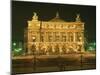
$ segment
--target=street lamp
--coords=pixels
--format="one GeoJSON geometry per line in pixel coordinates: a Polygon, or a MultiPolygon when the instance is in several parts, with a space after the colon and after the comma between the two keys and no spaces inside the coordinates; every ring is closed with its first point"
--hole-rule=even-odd
{"type": "MultiPolygon", "coordinates": [[[[36,70],[36,59],[35,50],[33,53],[33,67],[34,65],[33,69],[36,70]]],[[[33,42],[33,46],[36,38],[37,37],[32,37],[33,42]]],[[[35,49],[35,48],[34,47],[34,49],[35,49]]]]}

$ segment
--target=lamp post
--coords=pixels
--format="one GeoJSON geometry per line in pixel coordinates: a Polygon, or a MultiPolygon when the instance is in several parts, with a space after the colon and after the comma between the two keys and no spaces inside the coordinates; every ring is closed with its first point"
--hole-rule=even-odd
{"type": "Polygon", "coordinates": [[[36,68],[36,56],[35,51],[36,51],[34,43],[36,38],[34,37],[32,37],[33,43],[33,49],[32,47],[33,51],[33,69],[35,72],[36,68]]]}

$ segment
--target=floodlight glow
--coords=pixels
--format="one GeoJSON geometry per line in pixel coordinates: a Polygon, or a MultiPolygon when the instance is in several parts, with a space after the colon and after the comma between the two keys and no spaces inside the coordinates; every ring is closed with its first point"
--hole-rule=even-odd
{"type": "Polygon", "coordinates": [[[13,43],[14,46],[16,46],[16,43],[13,43]]]}
{"type": "Polygon", "coordinates": [[[22,49],[23,48],[19,48],[20,52],[22,49]]]}
{"type": "Polygon", "coordinates": [[[15,49],[15,52],[20,52],[20,50],[19,49],[15,49]]]}
{"type": "Polygon", "coordinates": [[[17,52],[20,52],[22,49],[23,48],[18,48],[13,51],[17,52]]]}
{"type": "Polygon", "coordinates": [[[88,48],[91,50],[93,50],[93,48],[91,47],[88,48]]]}

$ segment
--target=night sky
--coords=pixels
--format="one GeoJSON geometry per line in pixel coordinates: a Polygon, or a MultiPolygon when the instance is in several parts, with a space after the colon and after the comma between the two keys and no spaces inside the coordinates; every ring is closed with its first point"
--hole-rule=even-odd
{"type": "Polygon", "coordinates": [[[11,12],[12,10],[11,16],[12,14],[12,40],[17,41],[23,41],[24,30],[27,26],[27,24],[28,26],[27,21],[32,19],[33,13],[33,12],[37,12],[37,13],[39,16],[39,20],[47,21],[50,20],[55,17],[57,11],[58,13],[59,11],[60,18],[66,21],[75,21],[76,14],[79,13],[81,17],[82,22],[85,22],[85,29],[88,39],[88,41],[95,41],[96,39],[96,6],[88,6],[76,5],[62,4],[46,3],[30,2],[13,1],[12,1],[12,8],[11,12]]]}

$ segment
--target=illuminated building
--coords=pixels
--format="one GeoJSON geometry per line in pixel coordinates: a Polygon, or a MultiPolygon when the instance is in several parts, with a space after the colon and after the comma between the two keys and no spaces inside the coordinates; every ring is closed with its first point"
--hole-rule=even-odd
{"type": "Polygon", "coordinates": [[[84,52],[84,22],[82,22],[79,14],[77,14],[74,22],[67,22],[61,19],[60,18],[59,13],[58,13],[55,15],[57,16],[52,19],[48,21],[42,21],[38,20],[38,16],[37,13],[34,12],[34,14],[31,21],[28,21],[28,26],[26,30],[25,31],[24,38],[25,36],[24,47],[24,48],[28,54],[36,53],[37,54],[64,54],[72,52],[84,52]]]}

